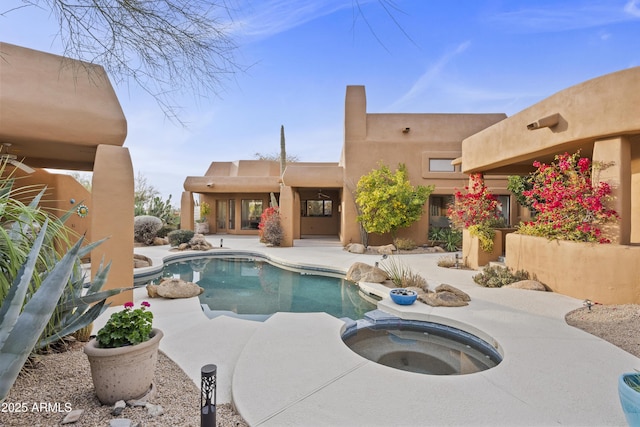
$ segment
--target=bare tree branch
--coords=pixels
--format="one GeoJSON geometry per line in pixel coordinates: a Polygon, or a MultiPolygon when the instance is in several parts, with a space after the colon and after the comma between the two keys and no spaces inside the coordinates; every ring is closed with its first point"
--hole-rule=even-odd
{"type": "Polygon", "coordinates": [[[173,104],[173,100],[187,91],[199,97],[218,94],[223,82],[240,69],[234,58],[236,47],[230,36],[232,19],[231,8],[226,0],[22,0],[28,5],[50,10],[58,21],[60,38],[64,51],[62,55],[102,65],[110,76],[118,83],[133,81],[145,91],[155,98],[167,117],[180,122],[178,108],[173,104]]]}

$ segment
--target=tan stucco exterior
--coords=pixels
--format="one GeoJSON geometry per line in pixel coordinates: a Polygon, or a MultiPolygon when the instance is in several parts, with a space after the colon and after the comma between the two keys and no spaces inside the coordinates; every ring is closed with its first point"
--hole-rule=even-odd
{"type": "MultiPolygon", "coordinates": [[[[89,241],[111,236],[111,240],[92,252],[91,261],[94,273],[104,255],[105,262],[113,261],[105,289],[133,286],[133,172],[128,150],[123,147],[127,132],[127,123],[112,86],[102,67],[5,43],[0,44],[0,144],[9,143],[8,152],[15,155],[26,164],[35,168],[69,169],[83,171],[94,171],[91,194],[71,177],[39,170],[18,181],[18,185],[42,184],[47,186],[47,194],[41,205],[59,214],[73,207],[72,199],[76,204],[83,202],[89,209],[89,215],[83,219],[74,214],[67,222],[70,228],[80,234],[86,234],[89,241]]],[[[131,292],[125,292],[111,301],[119,304],[133,298],[131,292]]]]}
{"type": "MultiPolygon", "coordinates": [[[[361,86],[348,86],[345,99],[344,136],[343,150],[337,163],[289,163],[281,175],[279,161],[261,161],[213,162],[204,176],[185,178],[181,224],[193,227],[193,209],[189,209],[193,193],[198,193],[199,201],[205,201],[213,207],[225,202],[228,211],[232,199],[235,207],[235,224],[241,224],[241,200],[261,199],[265,208],[269,205],[269,192],[279,196],[280,213],[285,234],[283,246],[292,246],[294,240],[315,235],[338,236],[343,244],[361,241],[355,204],[352,195],[361,176],[378,167],[381,162],[394,169],[401,163],[406,164],[412,185],[435,185],[434,196],[447,196],[466,185],[468,177],[457,167],[449,172],[430,171],[430,160],[439,160],[451,167],[451,161],[461,156],[461,143],[463,139],[504,119],[505,114],[379,114],[367,113],[365,88],[361,86]],[[305,205],[306,201],[324,202],[325,216],[306,216],[305,205]]],[[[426,242],[431,217],[425,205],[425,216],[410,228],[399,232],[399,237],[409,237],[421,244],[426,242]]],[[[495,176],[489,178],[489,187],[497,194],[508,196],[505,176],[495,176]]],[[[210,231],[240,234],[257,234],[256,229],[222,228],[209,218],[210,231]]],[[[391,242],[391,235],[369,237],[369,244],[379,244],[391,242]]],[[[513,207],[512,218],[516,216],[515,203],[511,203],[513,207]]],[[[216,219],[217,211],[210,216],[216,219]]]]}
{"type": "Polygon", "coordinates": [[[580,150],[582,155],[591,157],[595,164],[607,164],[604,170],[594,169],[594,180],[608,182],[613,188],[613,200],[609,203],[620,215],[619,222],[605,230],[613,244],[602,245],[568,242],[549,242],[544,239],[527,236],[509,235],[506,240],[506,265],[516,269],[524,269],[555,291],[580,298],[586,298],[603,303],[640,303],[640,277],[634,266],[640,262],[640,213],[640,108],[638,104],[640,89],[640,67],[634,67],[587,81],[559,92],[520,112],[463,140],[461,162],[464,173],[525,173],[533,171],[532,161],[551,162],[555,155],[580,150]]]}

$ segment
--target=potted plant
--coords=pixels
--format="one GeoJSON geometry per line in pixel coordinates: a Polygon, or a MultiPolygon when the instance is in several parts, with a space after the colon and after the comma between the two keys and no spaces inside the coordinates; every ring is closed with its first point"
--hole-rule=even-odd
{"type": "Polygon", "coordinates": [[[199,234],[209,234],[209,225],[207,221],[207,217],[211,212],[211,206],[206,202],[204,201],[200,203],[200,218],[196,222],[196,227],[195,232],[199,234]]]}
{"type": "Polygon", "coordinates": [[[619,378],[618,387],[619,397],[628,425],[634,427],[640,426],[640,372],[622,374],[619,378]]]}
{"type": "Polygon", "coordinates": [[[135,309],[132,302],[125,303],[123,310],[113,313],[103,328],[99,330],[97,336],[84,346],[84,351],[89,360],[95,392],[101,403],[110,405],[120,400],[138,399],[146,395],[151,388],[153,380],[159,343],[163,335],[162,331],[152,327],[153,314],[147,310],[150,306],[149,302],[143,301],[140,308],[135,309]]]}
{"type": "Polygon", "coordinates": [[[400,305],[408,305],[412,304],[416,301],[417,297],[417,293],[415,291],[402,288],[395,288],[390,290],[390,296],[393,302],[400,305]]]}

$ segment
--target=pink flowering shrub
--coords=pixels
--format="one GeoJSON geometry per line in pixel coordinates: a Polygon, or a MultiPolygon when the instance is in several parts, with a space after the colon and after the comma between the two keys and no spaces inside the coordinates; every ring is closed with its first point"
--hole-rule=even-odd
{"type": "Polygon", "coordinates": [[[532,164],[538,169],[529,178],[533,185],[531,189],[523,191],[523,195],[537,214],[532,222],[523,223],[519,228],[519,233],[545,237],[551,239],[605,243],[610,243],[610,240],[603,236],[602,225],[618,220],[618,213],[606,206],[606,201],[611,199],[611,186],[604,182],[593,184],[591,161],[577,153],[571,155],[567,153],[555,156],[555,161],[548,165],[537,161],[532,164]]]}
{"type": "Polygon", "coordinates": [[[269,207],[263,211],[259,225],[258,225],[260,241],[274,246],[279,246],[284,238],[284,232],[281,225],[279,212],[277,208],[269,207]]]}
{"type": "Polygon", "coordinates": [[[448,208],[447,215],[454,228],[468,228],[475,225],[486,225],[496,223],[500,218],[498,211],[499,203],[496,196],[490,193],[484,182],[482,174],[470,174],[471,188],[465,187],[466,193],[457,190],[454,196],[454,202],[448,208]]]}

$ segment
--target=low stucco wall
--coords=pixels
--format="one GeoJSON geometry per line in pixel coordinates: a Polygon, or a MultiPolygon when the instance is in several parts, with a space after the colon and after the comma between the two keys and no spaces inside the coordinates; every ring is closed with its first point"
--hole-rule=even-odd
{"type": "Polygon", "coordinates": [[[526,270],[535,279],[543,283],[555,292],[581,299],[587,299],[604,304],[640,304],[640,247],[622,245],[585,243],[555,240],[548,240],[544,238],[511,233],[506,236],[506,266],[514,270],[526,270]]]}

